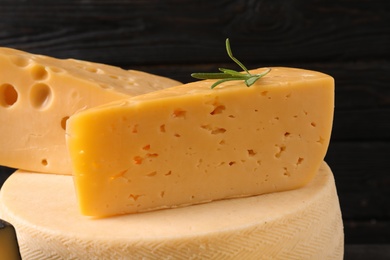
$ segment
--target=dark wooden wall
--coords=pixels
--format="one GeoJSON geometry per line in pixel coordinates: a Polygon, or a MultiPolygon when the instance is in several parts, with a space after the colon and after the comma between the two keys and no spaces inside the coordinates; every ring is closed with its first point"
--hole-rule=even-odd
{"type": "MultiPolygon", "coordinates": [[[[157,1],[139,0],[135,1],[117,0],[59,0],[53,1],[33,0],[0,0],[0,45],[61,58],[69,57],[116,65],[126,68],[138,69],[170,77],[185,82],[193,81],[190,72],[215,71],[217,67],[237,68],[227,57],[224,46],[224,39],[230,37],[234,54],[250,68],[269,66],[290,66],[317,70],[333,75],[336,81],[336,104],[333,137],[326,159],[334,171],[342,209],[346,236],[346,259],[362,259],[369,254],[375,258],[390,257],[390,90],[390,1],[382,0],[239,0],[157,1]],[[367,249],[355,244],[376,245],[367,249]]],[[[12,170],[3,168],[0,181],[5,179],[12,170]]]]}

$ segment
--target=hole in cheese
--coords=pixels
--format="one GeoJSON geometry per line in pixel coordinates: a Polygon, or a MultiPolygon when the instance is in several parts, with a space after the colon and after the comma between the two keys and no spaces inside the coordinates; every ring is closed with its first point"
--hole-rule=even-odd
{"type": "Polygon", "coordinates": [[[275,155],[276,158],[280,158],[283,152],[286,150],[286,146],[282,145],[280,146],[276,145],[276,148],[277,146],[279,150],[275,155]]]}
{"type": "Polygon", "coordinates": [[[210,133],[214,135],[218,134],[222,134],[226,132],[226,129],[221,127],[214,127],[210,125],[201,125],[201,128],[206,130],[210,131],[210,133]]]}
{"type": "Polygon", "coordinates": [[[283,167],[284,172],[283,173],[284,176],[290,177],[291,175],[288,169],[286,168],[288,167],[283,167]]]}
{"type": "Polygon", "coordinates": [[[49,67],[49,70],[54,73],[64,73],[65,71],[63,69],[56,67],[49,67]]]}
{"type": "Polygon", "coordinates": [[[102,83],[98,85],[103,89],[111,89],[113,88],[109,85],[102,83]]]}
{"type": "Polygon", "coordinates": [[[86,67],[85,70],[90,72],[93,73],[97,73],[98,71],[98,69],[94,67],[86,67]]]}
{"type": "Polygon", "coordinates": [[[48,73],[44,67],[40,65],[33,65],[35,66],[31,67],[30,72],[33,79],[39,81],[44,80],[48,77],[48,73]]]}
{"type": "Polygon", "coordinates": [[[145,146],[141,149],[146,150],[150,150],[150,145],[149,144],[145,146]]]}
{"type": "Polygon", "coordinates": [[[146,176],[151,177],[155,176],[157,173],[158,172],[154,171],[152,172],[151,172],[147,174],[146,175],[146,176]]]}
{"type": "Polygon", "coordinates": [[[32,106],[37,109],[43,109],[49,106],[52,100],[52,92],[51,88],[47,85],[42,83],[38,83],[34,85],[33,85],[30,92],[30,101],[32,106]]]}
{"type": "Polygon", "coordinates": [[[27,67],[29,65],[30,61],[30,60],[20,56],[13,56],[11,57],[10,58],[12,63],[19,67],[27,67]]]}
{"type": "Polygon", "coordinates": [[[158,157],[158,154],[156,153],[148,153],[147,152],[146,157],[153,158],[158,157]]]}
{"type": "Polygon", "coordinates": [[[185,118],[186,114],[186,111],[180,109],[176,109],[176,111],[175,109],[172,115],[174,118],[185,118]]]}
{"type": "Polygon", "coordinates": [[[143,158],[140,156],[135,156],[133,159],[134,163],[137,164],[142,164],[143,158]]]}
{"type": "Polygon", "coordinates": [[[300,157],[299,157],[296,164],[299,165],[303,163],[304,158],[300,157]]]}
{"type": "Polygon", "coordinates": [[[128,197],[128,198],[134,200],[132,201],[136,201],[140,198],[138,197],[141,197],[141,195],[134,194],[130,194],[128,197]]]}
{"type": "Polygon", "coordinates": [[[324,138],[320,136],[318,140],[317,139],[317,143],[320,143],[321,145],[324,144],[325,140],[324,138]]]}
{"type": "Polygon", "coordinates": [[[9,107],[15,104],[18,98],[18,93],[13,85],[9,84],[5,83],[7,84],[2,84],[0,87],[0,105],[4,107],[9,107]]]}
{"type": "Polygon", "coordinates": [[[42,159],[41,163],[43,166],[47,166],[48,164],[48,163],[47,159],[42,159]]]}
{"type": "Polygon", "coordinates": [[[252,157],[256,155],[256,152],[254,150],[250,149],[248,150],[248,154],[251,158],[252,157]]]}
{"type": "Polygon", "coordinates": [[[66,128],[66,123],[69,118],[69,116],[65,116],[67,117],[63,117],[61,121],[61,127],[64,131],[66,128]]]}
{"type": "Polygon", "coordinates": [[[128,87],[132,86],[130,87],[134,86],[138,86],[138,85],[137,81],[136,83],[134,79],[130,78],[128,78],[127,81],[127,85],[128,87]]]}
{"type": "Polygon", "coordinates": [[[132,129],[132,133],[138,133],[138,124],[135,124],[132,129]]]}
{"type": "Polygon", "coordinates": [[[212,134],[221,134],[226,132],[226,129],[224,128],[216,128],[212,130],[211,133],[212,134]]]}
{"type": "Polygon", "coordinates": [[[223,105],[218,105],[216,106],[215,106],[214,110],[210,113],[211,115],[220,114],[227,108],[223,105]]]}

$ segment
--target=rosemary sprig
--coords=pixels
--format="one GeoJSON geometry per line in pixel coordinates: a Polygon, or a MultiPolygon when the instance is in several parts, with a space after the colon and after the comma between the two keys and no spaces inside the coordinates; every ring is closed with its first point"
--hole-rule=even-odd
{"type": "Polygon", "coordinates": [[[245,84],[249,87],[255,83],[259,79],[264,76],[272,70],[268,67],[266,71],[258,74],[251,74],[245,66],[237,59],[233,55],[231,50],[229,38],[226,38],[226,49],[229,56],[233,61],[245,71],[245,74],[231,69],[219,68],[220,73],[192,73],[191,76],[198,79],[220,79],[213,84],[212,83],[211,89],[215,88],[218,85],[222,83],[227,81],[244,80],[245,84]]]}

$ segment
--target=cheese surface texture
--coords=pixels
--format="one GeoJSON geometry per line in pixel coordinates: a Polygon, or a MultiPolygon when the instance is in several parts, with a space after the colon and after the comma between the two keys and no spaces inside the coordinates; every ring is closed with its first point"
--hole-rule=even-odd
{"type": "Polygon", "coordinates": [[[67,119],[75,112],[116,100],[146,93],[180,84],[179,82],[166,78],[134,70],[128,71],[112,66],[71,59],[62,60],[40,55],[35,55],[8,48],[0,48],[0,123],[1,127],[0,148],[0,165],[28,170],[53,173],[70,174],[71,170],[69,159],[65,143],[65,129],[67,119]]]}
{"type": "Polygon", "coordinates": [[[7,260],[17,260],[21,259],[21,256],[19,251],[19,247],[14,227],[11,224],[0,219],[0,259],[7,260]]]}
{"type": "Polygon", "coordinates": [[[16,228],[23,259],[187,259],[293,259],[306,260],[326,259],[337,260],[343,258],[343,228],[339,204],[333,176],[327,165],[323,163],[312,181],[300,189],[251,197],[217,201],[199,205],[99,219],[90,219],[79,214],[71,176],[31,173],[16,171],[5,183],[0,194],[0,217],[12,223],[16,228]]]}
{"type": "MultiPolygon", "coordinates": [[[[209,89],[213,81],[201,81],[150,93],[80,112],[69,119],[67,129],[67,142],[73,165],[76,189],[82,214],[99,217],[195,204],[221,199],[246,196],[295,189],[303,186],[311,180],[325,156],[329,143],[332,125],[334,102],[334,81],[332,77],[318,72],[289,68],[272,68],[271,72],[249,88],[242,82],[232,82],[223,84],[214,89],[209,89]]],[[[251,71],[255,74],[263,70],[251,71]]]]}

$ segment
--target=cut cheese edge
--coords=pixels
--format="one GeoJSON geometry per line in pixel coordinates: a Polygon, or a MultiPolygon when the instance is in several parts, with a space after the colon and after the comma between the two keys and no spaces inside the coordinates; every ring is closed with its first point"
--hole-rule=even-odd
{"type": "Polygon", "coordinates": [[[203,259],[333,259],[343,259],[344,236],[341,214],[333,176],[328,166],[324,162],[313,180],[305,187],[295,190],[257,196],[218,201],[200,205],[99,219],[86,218],[79,214],[71,176],[42,174],[17,171],[5,183],[0,194],[0,217],[12,223],[16,228],[23,259],[203,259]]]}
{"type": "Polygon", "coordinates": [[[117,100],[150,92],[164,88],[179,85],[177,81],[143,72],[131,70],[127,71],[117,67],[72,59],[62,60],[40,55],[35,55],[8,48],[0,48],[0,124],[2,128],[0,143],[0,165],[34,171],[67,174],[71,174],[71,167],[65,143],[65,129],[67,119],[73,114],[81,110],[117,100]]]}
{"type": "Polygon", "coordinates": [[[15,230],[15,228],[9,223],[0,219],[0,259],[9,260],[20,260],[21,258],[19,247],[15,230]]]}
{"type": "MultiPolygon", "coordinates": [[[[211,90],[212,81],[201,81],[150,93],[83,111],[72,116],[68,121],[67,142],[73,165],[76,189],[82,214],[97,217],[137,212],[202,203],[215,200],[289,190],[301,187],[311,180],[325,156],[329,143],[332,125],[334,104],[334,81],[332,77],[318,72],[289,68],[273,68],[268,75],[249,88],[242,82],[229,82],[211,90]]],[[[261,69],[251,72],[259,73],[261,69]]]]}

